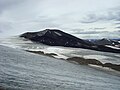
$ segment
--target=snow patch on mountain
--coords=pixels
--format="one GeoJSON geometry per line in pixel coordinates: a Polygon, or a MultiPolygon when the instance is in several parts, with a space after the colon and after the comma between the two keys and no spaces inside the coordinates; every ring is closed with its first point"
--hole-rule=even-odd
{"type": "Polygon", "coordinates": [[[106,45],[104,46],[109,47],[113,49],[117,49],[120,50],[120,48],[115,47],[115,46],[106,45]]]}
{"type": "Polygon", "coordinates": [[[55,31],[53,32],[59,36],[61,36],[63,35],[55,31]]]}

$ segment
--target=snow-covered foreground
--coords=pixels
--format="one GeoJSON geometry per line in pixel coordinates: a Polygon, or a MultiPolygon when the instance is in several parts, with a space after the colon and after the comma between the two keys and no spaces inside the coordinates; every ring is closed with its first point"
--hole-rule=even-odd
{"type": "Polygon", "coordinates": [[[54,53],[58,55],[53,57],[58,58],[62,58],[66,59],[70,57],[81,57],[91,59],[96,59],[103,63],[109,63],[116,64],[120,64],[120,55],[119,53],[115,53],[103,52],[91,50],[79,48],[62,47],[60,46],[50,46],[38,43],[34,43],[30,41],[23,38],[19,38],[18,36],[14,37],[0,39],[0,45],[2,45],[15,48],[26,50],[33,51],[43,51],[45,53],[54,53]]]}
{"type": "Polygon", "coordinates": [[[21,50],[17,50],[12,48],[9,48],[4,46],[0,46],[0,86],[4,87],[5,88],[9,88],[11,90],[120,90],[120,74],[115,72],[105,71],[107,70],[101,70],[86,66],[82,65],[79,65],[67,62],[63,60],[56,59],[40,55],[38,55],[27,52],[21,50]]]}

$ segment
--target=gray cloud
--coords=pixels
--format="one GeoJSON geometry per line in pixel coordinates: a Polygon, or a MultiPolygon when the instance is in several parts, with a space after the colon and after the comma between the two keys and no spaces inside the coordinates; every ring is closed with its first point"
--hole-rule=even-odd
{"type": "Polygon", "coordinates": [[[120,25],[120,22],[116,22],[115,25],[120,25]]]}
{"type": "Polygon", "coordinates": [[[102,21],[112,21],[110,20],[116,21],[120,21],[120,7],[116,8],[114,10],[114,8],[108,11],[100,13],[92,13],[85,16],[87,17],[85,17],[81,20],[79,21],[82,23],[92,23],[102,21]]]}
{"type": "Polygon", "coordinates": [[[12,23],[10,22],[0,22],[0,31],[2,32],[7,31],[12,29],[12,23]]]}
{"type": "MultiPolygon", "coordinates": [[[[93,0],[93,2],[91,2],[88,0],[75,0],[74,2],[71,0],[27,0],[0,0],[0,31],[7,35],[10,34],[12,35],[17,34],[22,32],[31,31],[42,30],[46,28],[59,28],[65,31],[65,32],[72,33],[80,34],[82,37],[82,33],[84,35],[88,35],[89,37],[89,34],[93,35],[101,35],[105,33],[104,30],[109,31],[104,27],[109,27],[109,24],[105,25],[103,22],[104,25],[100,25],[100,27],[98,23],[95,22],[104,21],[108,21],[104,23],[109,23],[110,20],[119,21],[120,19],[120,11],[118,7],[117,7],[120,1],[118,0],[93,0]],[[114,9],[108,10],[109,8],[113,8],[116,7],[118,8],[114,9]],[[89,23],[94,23],[93,26],[90,26],[89,23]],[[88,6],[92,4],[92,7],[88,6]]],[[[109,35],[107,32],[106,33],[106,35],[109,35]]],[[[115,33],[114,33],[115,35],[117,34],[115,33]]],[[[112,35],[114,34],[109,34],[112,35]]]]}
{"type": "Polygon", "coordinates": [[[95,32],[95,35],[94,33],[88,34],[90,33],[87,34],[78,34],[78,37],[82,37],[80,36],[83,35],[81,36],[85,39],[96,39],[97,38],[98,39],[107,38],[111,39],[120,38],[120,36],[119,38],[120,32],[118,31],[111,32],[105,31],[101,32],[95,32]]]}
{"type": "Polygon", "coordinates": [[[84,18],[82,18],[84,19],[79,21],[82,23],[93,23],[97,21],[98,21],[98,19],[96,15],[94,14],[90,14],[88,15],[84,18]]]}
{"type": "Polygon", "coordinates": [[[73,34],[98,34],[107,33],[109,31],[96,31],[92,30],[94,31],[81,31],[73,32],[73,34]]]}
{"type": "Polygon", "coordinates": [[[120,26],[116,27],[116,28],[120,29],[120,26]]]}
{"type": "Polygon", "coordinates": [[[10,8],[11,7],[16,5],[19,4],[25,0],[0,0],[0,13],[2,13],[2,11],[3,11],[10,8]]]}
{"type": "Polygon", "coordinates": [[[103,27],[99,27],[97,28],[90,28],[88,29],[98,30],[102,30],[107,28],[103,27]]]}
{"type": "Polygon", "coordinates": [[[116,31],[120,33],[120,30],[118,30],[116,31]]]}

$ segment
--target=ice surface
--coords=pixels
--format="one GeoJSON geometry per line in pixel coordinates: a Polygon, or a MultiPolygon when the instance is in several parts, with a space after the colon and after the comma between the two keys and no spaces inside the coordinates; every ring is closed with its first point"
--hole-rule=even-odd
{"type": "Polygon", "coordinates": [[[86,66],[82,65],[78,65],[61,60],[55,59],[48,57],[40,55],[38,55],[26,52],[21,50],[0,46],[0,86],[8,88],[11,90],[120,90],[120,74],[113,72],[101,70],[86,66]]]}
{"type": "Polygon", "coordinates": [[[120,55],[119,53],[115,53],[103,52],[91,50],[78,48],[63,47],[57,46],[49,46],[42,44],[38,43],[34,43],[28,40],[25,40],[21,38],[17,37],[11,37],[13,38],[8,38],[0,40],[1,42],[0,44],[7,46],[21,49],[33,51],[43,51],[45,53],[54,53],[58,55],[59,56],[54,56],[57,58],[63,58],[65,59],[69,57],[82,57],[86,58],[97,59],[103,63],[107,63],[120,64],[120,55]]]}

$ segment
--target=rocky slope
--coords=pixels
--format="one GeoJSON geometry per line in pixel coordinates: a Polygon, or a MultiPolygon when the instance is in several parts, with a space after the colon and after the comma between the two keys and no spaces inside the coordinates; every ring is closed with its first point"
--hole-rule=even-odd
{"type": "Polygon", "coordinates": [[[97,40],[95,40],[93,42],[94,44],[101,45],[112,45],[110,46],[120,45],[120,44],[117,40],[113,40],[105,38],[97,40]]]}
{"type": "Polygon", "coordinates": [[[42,31],[36,32],[28,32],[21,35],[20,37],[25,37],[23,38],[29,39],[33,41],[49,45],[54,46],[58,46],[73,47],[88,47],[93,45],[91,42],[85,41],[76,37],[71,35],[59,30],[53,29],[47,29],[42,31]]]}
{"type": "Polygon", "coordinates": [[[87,59],[79,57],[74,57],[66,59],[69,61],[74,61],[78,63],[78,64],[85,65],[90,65],[88,64],[96,65],[104,67],[107,67],[115,70],[120,71],[120,64],[104,63],[106,64],[104,64],[98,60],[94,59],[87,59]]]}

